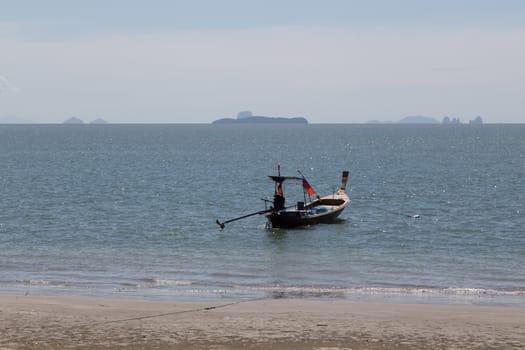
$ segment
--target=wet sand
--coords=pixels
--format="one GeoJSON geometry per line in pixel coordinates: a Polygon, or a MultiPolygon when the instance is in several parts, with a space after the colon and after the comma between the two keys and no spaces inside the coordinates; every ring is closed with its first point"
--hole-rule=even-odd
{"type": "Polygon", "coordinates": [[[354,301],[318,301],[291,299],[264,300],[237,302],[203,302],[151,301],[86,297],[28,296],[0,295],[0,349],[217,349],[314,349],[318,350],[361,349],[525,349],[525,308],[461,305],[398,304],[354,301]]]}

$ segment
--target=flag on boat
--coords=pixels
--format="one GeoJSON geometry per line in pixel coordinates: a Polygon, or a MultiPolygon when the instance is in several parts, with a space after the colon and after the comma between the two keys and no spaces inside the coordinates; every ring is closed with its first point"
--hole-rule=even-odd
{"type": "Polygon", "coordinates": [[[303,187],[308,194],[309,196],[313,196],[315,193],[314,189],[312,187],[304,177],[303,180],[303,187]]]}
{"type": "Polygon", "coordinates": [[[341,186],[340,189],[341,191],[345,191],[347,183],[349,172],[347,171],[343,171],[342,178],[341,186]]]}

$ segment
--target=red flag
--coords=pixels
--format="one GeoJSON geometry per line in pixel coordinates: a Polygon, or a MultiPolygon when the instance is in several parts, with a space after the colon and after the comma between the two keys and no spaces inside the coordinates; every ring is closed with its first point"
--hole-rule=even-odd
{"type": "Polygon", "coordinates": [[[303,188],[305,189],[309,196],[313,196],[315,193],[314,189],[312,187],[307,181],[304,177],[303,179],[303,188]]]}

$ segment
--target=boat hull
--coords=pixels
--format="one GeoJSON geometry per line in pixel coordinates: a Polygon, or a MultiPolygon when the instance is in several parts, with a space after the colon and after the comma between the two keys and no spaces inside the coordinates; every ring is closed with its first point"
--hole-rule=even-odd
{"type": "Polygon", "coordinates": [[[298,206],[291,210],[272,211],[266,215],[268,222],[268,226],[272,228],[289,228],[319,224],[324,223],[331,223],[338,217],[350,201],[345,192],[337,192],[330,196],[324,197],[306,204],[303,209],[298,206]]]}

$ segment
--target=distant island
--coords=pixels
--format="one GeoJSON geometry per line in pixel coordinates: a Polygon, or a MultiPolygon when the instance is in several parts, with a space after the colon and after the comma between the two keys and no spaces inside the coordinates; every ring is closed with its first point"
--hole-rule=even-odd
{"type": "Polygon", "coordinates": [[[308,119],[301,117],[290,117],[292,118],[284,117],[254,116],[251,111],[242,111],[237,114],[237,118],[224,118],[213,121],[212,124],[308,124],[308,119]]]}
{"type": "Polygon", "coordinates": [[[90,124],[108,124],[108,122],[106,120],[99,118],[96,119],[90,122],[90,124]]]}
{"type": "MultiPolygon", "coordinates": [[[[458,124],[462,124],[459,118],[451,118],[447,116],[442,119],[441,123],[434,118],[425,116],[408,116],[396,122],[390,121],[385,122],[376,120],[369,121],[368,123],[373,124],[442,124],[446,125],[450,124],[454,125],[458,124]]],[[[469,121],[469,124],[482,124],[483,122],[482,117],[478,116],[474,119],[469,121]]]]}
{"type": "Polygon", "coordinates": [[[386,121],[373,120],[368,122],[368,123],[373,124],[439,124],[439,122],[435,119],[431,117],[423,116],[407,116],[396,122],[392,121],[386,121]]]}
{"type": "MultiPolygon", "coordinates": [[[[78,118],[74,117],[73,117],[64,121],[63,124],[74,125],[80,125],[85,124],[84,121],[78,118]]],[[[100,118],[98,118],[88,123],[91,124],[107,124],[109,123],[105,120],[100,118]]]]}
{"type": "Polygon", "coordinates": [[[403,124],[438,124],[439,122],[435,119],[431,117],[421,116],[408,116],[398,121],[398,123],[403,124]]]}
{"type": "MultiPolygon", "coordinates": [[[[447,116],[443,118],[442,123],[446,125],[451,124],[455,125],[456,124],[462,124],[461,120],[458,118],[451,118],[447,116]]],[[[480,125],[478,124],[483,124],[483,120],[482,120],[481,116],[478,116],[472,120],[469,120],[469,124],[480,125]]]]}
{"type": "Polygon", "coordinates": [[[84,124],[84,122],[80,119],[75,117],[71,117],[63,122],[63,124],[74,125],[84,124]]]}

